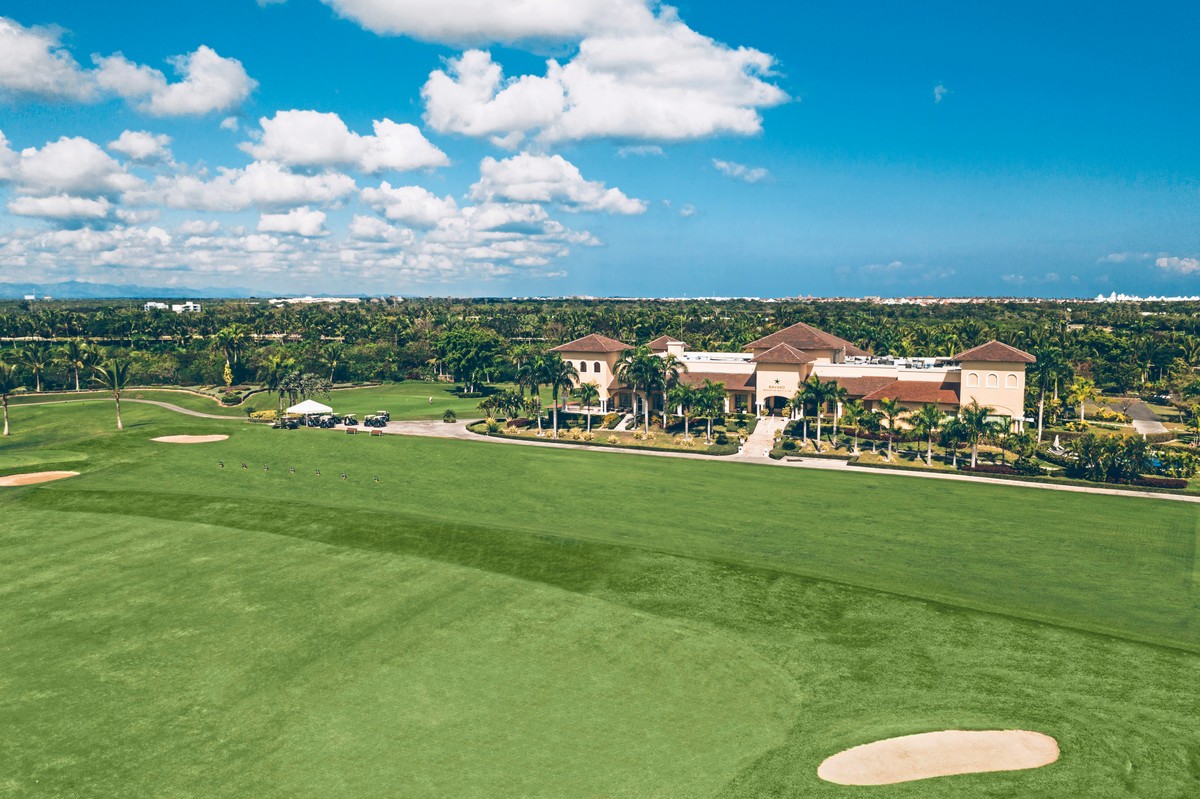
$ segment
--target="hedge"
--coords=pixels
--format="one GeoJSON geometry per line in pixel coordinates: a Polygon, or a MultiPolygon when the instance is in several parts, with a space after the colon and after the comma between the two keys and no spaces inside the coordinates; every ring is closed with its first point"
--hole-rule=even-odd
{"type": "MultiPolygon", "coordinates": [[[[614,444],[599,440],[589,441],[547,437],[540,439],[529,439],[528,437],[508,435],[502,432],[492,437],[501,437],[519,440],[534,440],[552,444],[565,444],[616,449],[630,451],[649,450],[671,452],[693,453],[721,457],[736,454],[739,448],[737,444],[720,445],[716,444],[689,449],[676,446],[647,445],[635,446],[620,444],[614,444]]],[[[467,429],[474,433],[485,436],[489,435],[482,427],[482,423],[477,422],[469,425],[467,429]]]]}

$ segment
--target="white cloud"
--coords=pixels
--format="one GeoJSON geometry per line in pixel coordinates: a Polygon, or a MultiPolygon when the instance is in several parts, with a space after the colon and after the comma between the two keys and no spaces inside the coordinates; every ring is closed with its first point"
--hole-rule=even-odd
{"type": "Polygon", "coordinates": [[[22,196],[14,199],[7,205],[9,212],[17,215],[60,220],[94,220],[107,218],[112,207],[110,201],[103,197],[89,198],[61,194],[52,196],[38,197],[22,196]]]}
{"type": "Polygon", "coordinates": [[[1098,263],[1124,263],[1134,261],[1147,261],[1155,258],[1154,254],[1147,252],[1118,252],[1111,253],[1098,259],[1098,263]]]}
{"type": "Polygon", "coordinates": [[[95,74],[97,83],[106,90],[127,99],[140,101],[139,109],[156,116],[202,115],[215,111],[225,111],[238,105],[247,98],[257,85],[237,59],[222,57],[211,48],[201,45],[196,51],[169,59],[182,80],[171,84],[160,70],[136,64],[119,54],[106,57],[93,57],[97,67],[95,74]]]}
{"type": "Polygon", "coordinates": [[[640,214],[646,210],[646,202],[630,198],[616,188],[607,188],[601,181],[585,181],[577,167],[560,156],[548,156],[523,153],[500,161],[487,156],[480,165],[481,179],[469,190],[472,198],[486,202],[507,201],[522,203],[541,203],[558,202],[569,210],[596,211],[619,214],[640,214]]]}
{"type": "Polygon", "coordinates": [[[770,176],[767,168],[757,167],[751,167],[738,163],[712,158],[712,165],[725,176],[751,184],[759,182],[770,176]]]}
{"type": "Polygon", "coordinates": [[[169,162],[173,159],[168,148],[172,138],[164,134],[154,134],[142,131],[125,130],[117,139],[108,144],[108,149],[124,155],[131,160],[140,163],[151,163],[163,161],[169,162]]]}
{"type": "Polygon", "coordinates": [[[70,54],[60,46],[60,33],[56,30],[36,27],[26,28],[9,18],[0,17],[0,90],[7,93],[57,99],[88,100],[95,94],[95,85],[70,54]]]}
{"type": "Polygon", "coordinates": [[[181,234],[192,236],[207,236],[215,234],[220,228],[220,223],[214,220],[187,220],[179,225],[177,229],[181,234]]]}
{"type": "Polygon", "coordinates": [[[350,238],[361,241],[385,242],[400,246],[408,246],[413,244],[415,240],[414,232],[409,229],[396,227],[377,217],[361,215],[355,215],[349,227],[350,238]]]}
{"type": "Polygon", "coordinates": [[[235,132],[239,129],[240,122],[236,116],[230,116],[223,119],[219,125],[220,129],[235,132]]]}
{"type": "Polygon", "coordinates": [[[1156,259],[1155,262],[1156,267],[1165,271],[1177,273],[1183,275],[1189,275],[1200,272],[1200,258],[1192,257],[1164,256],[1156,259]]]}
{"type": "Polygon", "coordinates": [[[10,181],[15,184],[18,193],[40,196],[64,194],[92,197],[103,195],[113,196],[140,186],[142,181],[126,172],[125,168],[95,143],[82,137],[63,137],[40,148],[26,148],[17,155],[8,150],[6,142],[0,134],[0,181],[10,181]]]}
{"type": "Polygon", "coordinates": [[[439,149],[430,143],[414,125],[396,123],[388,119],[373,122],[374,136],[365,136],[351,132],[337,114],[312,111],[291,110],[277,112],[274,117],[261,119],[262,134],[258,143],[244,143],[241,148],[258,159],[275,161],[292,166],[319,167],[355,167],[369,174],[384,170],[405,171],[448,165],[450,160],[439,149]]]}
{"type": "Polygon", "coordinates": [[[641,157],[647,157],[651,156],[660,157],[664,156],[665,152],[661,146],[653,145],[636,145],[622,147],[617,150],[619,157],[624,158],[632,157],[636,156],[641,157]]]}
{"type": "Polygon", "coordinates": [[[261,214],[257,229],[261,233],[274,233],[291,234],[307,237],[316,237],[328,235],[324,227],[326,219],[326,214],[318,210],[312,210],[308,206],[293,209],[284,214],[261,214]]]}
{"type": "Polygon", "coordinates": [[[439,198],[424,188],[417,186],[392,187],[386,180],[377,188],[366,188],[361,193],[362,200],[382,213],[387,219],[420,228],[430,228],[436,226],[441,220],[458,214],[458,206],[452,197],[439,198]]]}
{"type": "Polygon", "coordinates": [[[696,215],[697,211],[696,207],[692,204],[689,203],[682,206],[679,211],[679,215],[684,218],[689,218],[696,215]]]}
{"type": "Polygon", "coordinates": [[[424,40],[449,44],[534,41],[559,42],[575,41],[597,30],[633,26],[644,22],[650,15],[643,0],[507,0],[499,3],[495,0],[323,0],[342,15],[377,33],[405,35],[424,40]]]}
{"type": "Polygon", "coordinates": [[[940,83],[933,88],[934,103],[937,104],[941,103],[945,96],[951,92],[947,87],[940,83]]]}
{"type": "Polygon", "coordinates": [[[337,172],[325,172],[309,175],[295,174],[272,162],[256,162],[240,169],[218,168],[218,177],[208,180],[192,175],[160,177],[149,187],[126,195],[126,200],[134,204],[153,205],[161,204],[172,208],[217,211],[236,211],[254,207],[276,208],[329,203],[342,199],[354,192],[357,186],[351,177],[337,172]]]}
{"type": "Polygon", "coordinates": [[[526,75],[507,80],[488,52],[471,50],[432,73],[421,92],[426,104],[425,121],[437,131],[489,137],[514,147],[518,136],[536,133],[544,143],[599,138],[677,141],[720,135],[752,135],[761,132],[762,119],[759,110],[788,101],[788,95],[772,83],[774,58],[753,48],[731,48],[694,31],[665,11],[658,17],[647,15],[637,25],[589,36],[580,42],[578,53],[565,64],[549,59],[544,76],[526,75]]]}

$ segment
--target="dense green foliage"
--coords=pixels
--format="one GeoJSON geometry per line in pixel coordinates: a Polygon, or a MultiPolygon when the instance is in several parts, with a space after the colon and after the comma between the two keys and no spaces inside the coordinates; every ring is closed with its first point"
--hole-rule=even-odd
{"type": "Polygon", "coordinates": [[[15,795],[106,797],[118,795],[334,796],[859,796],[863,790],[819,783],[815,765],[841,748],[886,736],[942,728],[1033,728],[1060,739],[1063,760],[1038,771],[971,776],[870,790],[879,797],[1181,797],[1195,794],[1200,763],[1200,630],[1194,614],[1197,508],[1185,503],[989,486],[469,442],[275,431],[234,421],[196,419],[129,404],[123,434],[112,430],[112,401],[61,406],[19,407],[20,435],[0,442],[0,472],[71,467],[84,476],[38,487],[0,490],[0,669],[5,681],[4,787],[15,795]],[[225,443],[191,447],[150,443],[157,434],[230,433],[225,443]]]}

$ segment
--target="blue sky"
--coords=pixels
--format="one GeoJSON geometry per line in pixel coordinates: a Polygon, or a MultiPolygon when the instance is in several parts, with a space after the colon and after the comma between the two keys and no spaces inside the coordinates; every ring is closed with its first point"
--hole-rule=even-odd
{"type": "Polygon", "coordinates": [[[863,295],[950,294],[1086,296],[1102,292],[1200,294],[1200,81],[1190,37],[1200,26],[1195,4],[1009,3],[732,4],[693,0],[665,7],[634,0],[529,0],[502,4],[473,0],[221,0],[205,3],[41,3],[7,0],[0,13],[0,282],[79,280],[159,286],[240,287],[265,292],[533,295],[863,295]]]}

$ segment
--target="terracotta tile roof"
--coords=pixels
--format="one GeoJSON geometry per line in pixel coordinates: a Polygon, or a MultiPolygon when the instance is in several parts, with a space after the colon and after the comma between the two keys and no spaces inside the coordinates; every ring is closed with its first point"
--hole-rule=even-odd
{"type": "Polygon", "coordinates": [[[860,399],[878,389],[895,382],[895,378],[882,376],[848,377],[831,378],[818,375],[823,382],[835,382],[840,386],[846,389],[851,399],[860,399]]]}
{"type": "Polygon", "coordinates": [[[798,323],[745,345],[747,350],[769,349],[781,344],[787,344],[799,350],[818,350],[825,349],[840,350],[844,348],[846,355],[864,356],[871,354],[848,341],[803,323],[798,323]]]}
{"type": "Polygon", "coordinates": [[[591,334],[551,349],[550,352],[582,352],[589,353],[594,352],[603,353],[624,351],[632,348],[630,345],[598,334],[591,334]]]}
{"type": "Polygon", "coordinates": [[[680,373],[680,382],[693,387],[701,387],[706,379],[714,383],[722,383],[727,390],[738,391],[754,389],[756,385],[754,373],[744,374],[689,372],[680,373]]]}
{"type": "Polygon", "coordinates": [[[667,351],[667,344],[685,344],[681,340],[665,335],[651,341],[647,346],[653,351],[660,352],[667,351]]]}
{"type": "Polygon", "coordinates": [[[959,383],[938,383],[916,380],[896,380],[866,395],[863,401],[875,401],[887,399],[910,403],[929,403],[953,405],[957,406],[960,402],[959,383]]]}
{"type": "Polygon", "coordinates": [[[984,344],[954,355],[952,359],[958,361],[1024,363],[1035,363],[1036,359],[1033,355],[998,341],[993,340],[984,344]]]}
{"type": "Polygon", "coordinates": [[[766,351],[752,358],[750,362],[757,363],[782,364],[802,364],[812,362],[814,357],[786,343],[779,343],[766,351]]]}

